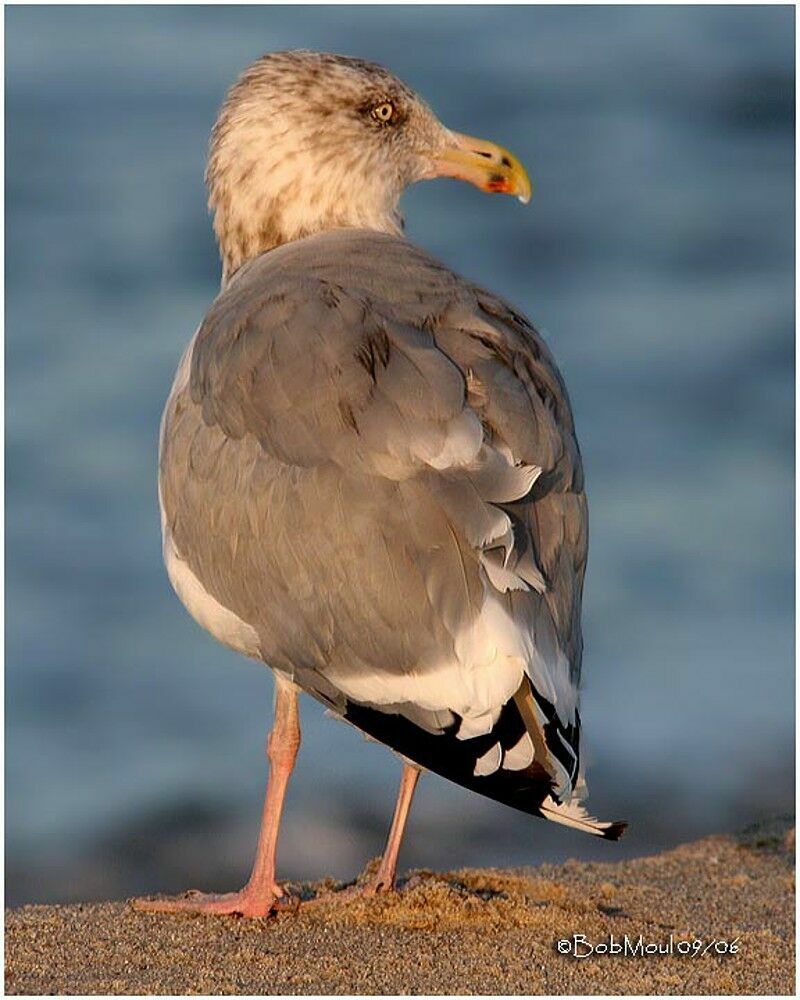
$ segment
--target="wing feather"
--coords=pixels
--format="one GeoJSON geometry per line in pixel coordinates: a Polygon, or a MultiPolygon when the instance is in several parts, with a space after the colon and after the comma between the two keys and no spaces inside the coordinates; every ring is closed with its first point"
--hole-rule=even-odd
{"type": "MultiPolygon", "coordinates": [[[[488,677],[467,676],[476,717],[506,727],[499,745],[518,769],[516,779],[558,797],[577,783],[578,738],[577,693],[581,662],[580,608],[587,539],[583,475],[568,396],[555,363],[537,330],[504,302],[453,274],[402,239],[354,230],[312,237],[274,251],[243,267],[210,309],[192,347],[188,385],[174,391],[165,418],[160,472],[166,529],[181,555],[217,601],[257,629],[265,660],[300,677],[307,688],[339,712],[363,689],[362,705],[382,706],[433,734],[460,713],[454,704],[440,703],[435,672],[444,661],[457,660],[466,634],[479,636],[483,612],[492,603],[494,622],[508,621],[515,637],[488,638],[513,669],[503,687],[473,655],[469,665],[488,677]],[[513,707],[523,670],[534,688],[536,712],[513,707]],[[547,754],[570,764],[568,782],[554,776],[546,790],[547,754]],[[541,759],[528,766],[522,738],[527,728],[541,759]],[[505,692],[496,707],[480,703],[482,686],[505,692]]],[[[481,744],[482,772],[495,762],[494,743],[481,744]]]]}

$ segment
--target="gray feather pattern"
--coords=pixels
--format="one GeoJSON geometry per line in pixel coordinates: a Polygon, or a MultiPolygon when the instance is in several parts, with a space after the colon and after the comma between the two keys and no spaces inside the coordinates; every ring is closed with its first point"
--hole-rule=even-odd
{"type": "MultiPolygon", "coordinates": [[[[569,661],[572,681],[577,686],[581,659],[580,604],[587,542],[582,470],[566,389],[546,345],[526,320],[498,299],[461,279],[402,238],[344,229],[289,243],[243,266],[212,307],[194,342],[189,386],[173,394],[165,416],[160,472],[165,524],[180,554],[209,593],[257,631],[263,658],[338,710],[342,694],[327,678],[376,671],[420,674],[454,652],[456,637],[476,618],[492,584],[544,654],[560,649],[569,661]],[[442,469],[431,459],[454,441],[465,453],[442,469]],[[471,455],[468,417],[484,440],[471,455]]],[[[433,733],[449,722],[448,713],[428,714],[418,705],[394,705],[381,710],[402,712],[433,733]]]]}

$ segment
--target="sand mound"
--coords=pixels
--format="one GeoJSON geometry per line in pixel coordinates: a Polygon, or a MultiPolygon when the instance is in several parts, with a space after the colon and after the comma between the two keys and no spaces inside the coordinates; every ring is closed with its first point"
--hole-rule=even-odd
{"type": "MultiPolygon", "coordinates": [[[[737,838],[712,837],[657,856],[614,864],[578,863],[511,871],[471,870],[440,874],[425,871],[410,873],[400,894],[374,899],[322,903],[264,921],[143,915],[123,903],[26,907],[6,913],[6,988],[8,993],[292,994],[387,993],[469,994],[794,993],[794,833],[775,823],[737,838]]],[[[299,887],[306,899],[331,889],[329,882],[299,887]]]]}

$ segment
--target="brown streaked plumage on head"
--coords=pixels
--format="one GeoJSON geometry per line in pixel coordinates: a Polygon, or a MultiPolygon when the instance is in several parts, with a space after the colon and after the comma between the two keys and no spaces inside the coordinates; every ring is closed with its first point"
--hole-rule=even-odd
{"type": "Polygon", "coordinates": [[[299,744],[297,691],[304,690],[367,735],[394,749],[404,761],[404,775],[384,858],[367,892],[393,888],[400,842],[419,770],[425,768],[514,808],[609,839],[617,839],[625,824],[599,822],[585,813],[578,696],[582,649],[580,612],[587,543],[582,467],[567,392],[551,354],[532,324],[498,298],[459,276],[403,238],[396,204],[408,183],[445,175],[528,200],[531,185],[518,160],[499,146],[449,131],[411,90],[380,66],[308,51],[267,55],[245,72],[228,96],[213,132],[206,180],[223,264],[223,288],[182,358],[162,421],[159,485],[164,551],[170,581],[190,613],[221,642],[274,668],[277,716],[268,749],[271,769],[255,865],[248,885],[236,894],[139,901],[144,909],[265,915],[280,905],[285,893],[275,878],[275,848],[285,790],[299,744]]]}
{"type": "Polygon", "coordinates": [[[360,228],[399,234],[403,225],[396,206],[405,187],[430,176],[460,176],[488,189],[530,196],[528,177],[511,154],[495,145],[454,133],[442,125],[424,101],[387,70],[370,62],[301,50],[267,55],[245,71],[230,91],[213,130],[206,179],[226,280],[243,262],[278,245],[330,228],[360,228]]]}

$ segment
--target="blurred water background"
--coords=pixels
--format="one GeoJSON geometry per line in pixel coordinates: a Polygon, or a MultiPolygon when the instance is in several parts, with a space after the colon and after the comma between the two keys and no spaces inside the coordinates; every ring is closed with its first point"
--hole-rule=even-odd
{"type": "MultiPolygon", "coordinates": [[[[202,181],[207,136],[226,88],[245,65],[266,50],[306,46],[382,61],[423,93],[449,126],[509,145],[529,168],[536,190],[529,208],[445,180],[416,187],[404,199],[409,236],[458,270],[506,296],[545,329],[570,389],[586,466],[591,512],[591,543],[585,602],[584,716],[593,810],[632,821],[628,839],[611,846],[520,815],[429,776],[421,785],[402,860],[403,867],[529,864],[541,860],[636,855],[793,808],[793,527],[794,25],[791,7],[364,7],[353,8],[207,7],[10,7],[6,20],[6,358],[7,482],[6,807],[7,902],[85,899],[187,887],[233,888],[247,876],[260,813],[271,697],[270,673],[219,647],[189,619],[170,589],[161,564],[156,488],[157,423],[180,353],[216,293],[220,279],[202,181]]],[[[286,877],[353,876],[382,846],[400,770],[394,757],[308,703],[303,706],[304,742],[289,799],[279,858],[286,877]]]]}

